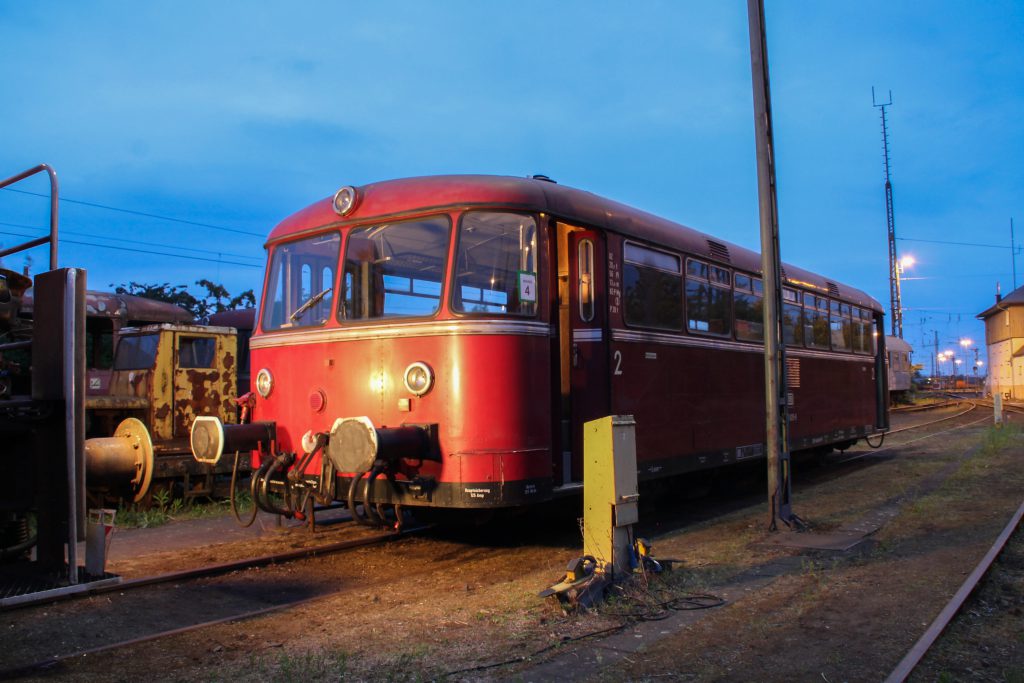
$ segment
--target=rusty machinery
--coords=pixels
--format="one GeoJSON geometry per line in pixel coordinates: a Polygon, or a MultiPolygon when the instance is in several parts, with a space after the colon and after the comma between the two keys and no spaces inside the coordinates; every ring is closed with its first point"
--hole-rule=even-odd
{"type": "MultiPolygon", "coordinates": [[[[219,476],[231,473],[227,465],[209,466],[194,461],[188,450],[188,428],[195,415],[213,415],[230,424],[238,421],[238,409],[232,396],[247,387],[247,340],[253,324],[253,309],[235,310],[213,315],[209,325],[196,325],[191,313],[178,305],[126,294],[86,291],[85,299],[87,343],[85,405],[86,437],[105,437],[122,431],[121,422],[129,417],[140,420],[150,432],[154,456],[151,493],[162,490],[177,494],[179,487],[184,497],[212,496],[219,476]]],[[[139,498],[109,484],[109,478],[90,478],[88,492],[94,502],[119,501],[149,505],[149,497],[139,498]]],[[[20,319],[35,316],[35,300],[30,292],[23,297],[20,316],[13,319],[23,328],[30,328],[31,322],[20,319]]],[[[8,379],[0,371],[0,382],[9,386],[26,381],[28,362],[11,368],[21,374],[8,379]]],[[[238,469],[247,473],[250,466],[246,458],[238,469]]],[[[0,383],[0,396],[6,387],[0,383]]]]}
{"type": "MultiPolygon", "coordinates": [[[[182,481],[184,497],[213,495],[217,476],[231,474],[231,463],[199,463],[192,458],[189,448],[189,433],[193,420],[198,417],[215,417],[228,425],[237,422],[238,413],[235,400],[238,359],[237,334],[235,328],[165,323],[120,330],[105,393],[87,396],[85,402],[93,433],[110,434],[124,418],[135,417],[149,428],[154,454],[153,489],[167,489],[182,481]]],[[[247,457],[241,467],[248,472],[249,462],[247,457]]]]}
{"type": "Polygon", "coordinates": [[[7,270],[0,274],[0,355],[29,354],[31,371],[29,393],[16,393],[14,384],[5,385],[12,391],[0,398],[0,435],[6,447],[0,451],[0,466],[6,474],[0,481],[0,560],[4,560],[4,576],[31,590],[78,583],[87,577],[79,566],[78,542],[86,537],[86,480],[93,477],[110,486],[140,493],[152,469],[152,451],[145,428],[135,424],[123,425],[110,443],[86,446],[84,402],[85,374],[85,270],[57,267],[58,185],[55,171],[43,164],[1,181],[0,189],[40,173],[46,173],[50,181],[50,231],[46,236],[0,251],[1,257],[49,243],[49,271],[37,275],[32,283],[36,309],[31,329],[17,321],[17,311],[29,279],[7,270]],[[35,515],[35,534],[31,534],[29,517],[35,515]]]}

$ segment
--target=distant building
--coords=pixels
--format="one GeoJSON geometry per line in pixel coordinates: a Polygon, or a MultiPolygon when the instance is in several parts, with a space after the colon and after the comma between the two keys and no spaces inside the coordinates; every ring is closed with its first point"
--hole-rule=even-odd
{"type": "Polygon", "coordinates": [[[1024,287],[1020,287],[1003,298],[997,293],[995,305],[976,316],[984,321],[987,353],[990,391],[994,394],[1001,393],[1005,398],[1024,399],[1024,287]]]}

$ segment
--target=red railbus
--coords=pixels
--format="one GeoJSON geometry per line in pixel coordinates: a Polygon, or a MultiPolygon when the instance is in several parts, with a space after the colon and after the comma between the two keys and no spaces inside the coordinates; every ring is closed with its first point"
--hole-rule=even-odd
{"type": "MultiPolygon", "coordinates": [[[[581,486],[583,422],[611,414],[632,414],[636,420],[638,471],[641,480],[737,463],[764,455],[763,294],[758,254],[675,223],[541,177],[442,176],[396,180],[346,188],[280,222],[267,240],[268,264],[251,351],[255,397],[251,424],[222,426],[213,419],[197,420],[192,436],[195,456],[209,462],[235,450],[256,449],[254,492],[264,508],[292,514],[302,494],[363,505],[372,519],[387,504],[457,508],[496,508],[529,505],[581,486]],[[284,503],[266,494],[285,491],[284,503]]],[[[792,450],[843,447],[888,427],[881,306],[871,296],[822,276],[784,265],[784,316],[792,450]]]]}

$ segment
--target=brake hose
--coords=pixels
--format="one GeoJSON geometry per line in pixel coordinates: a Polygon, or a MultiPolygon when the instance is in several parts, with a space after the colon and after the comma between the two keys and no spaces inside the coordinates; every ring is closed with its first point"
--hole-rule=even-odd
{"type": "Polygon", "coordinates": [[[236,496],[236,484],[239,461],[239,451],[236,450],[231,480],[229,498],[230,508],[238,524],[245,528],[251,526],[255,520],[258,513],[258,509],[256,503],[255,498],[252,499],[252,514],[248,521],[243,521],[238,511],[236,496]]]}

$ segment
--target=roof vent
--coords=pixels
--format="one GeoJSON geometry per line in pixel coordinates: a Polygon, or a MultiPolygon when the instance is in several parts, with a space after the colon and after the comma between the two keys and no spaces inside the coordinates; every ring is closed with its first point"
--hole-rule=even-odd
{"type": "Polygon", "coordinates": [[[828,289],[828,293],[830,297],[836,298],[840,298],[840,293],[838,288],[836,284],[828,281],[826,283],[828,289]]]}
{"type": "Polygon", "coordinates": [[[536,180],[557,184],[557,182],[551,178],[545,175],[541,174],[535,174],[530,177],[536,180]]]}
{"type": "Polygon", "coordinates": [[[707,242],[710,257],[717,260],[725,262],[730,262],[730,254],[728,248],[725,244],[708,239],[707,242]]]}

